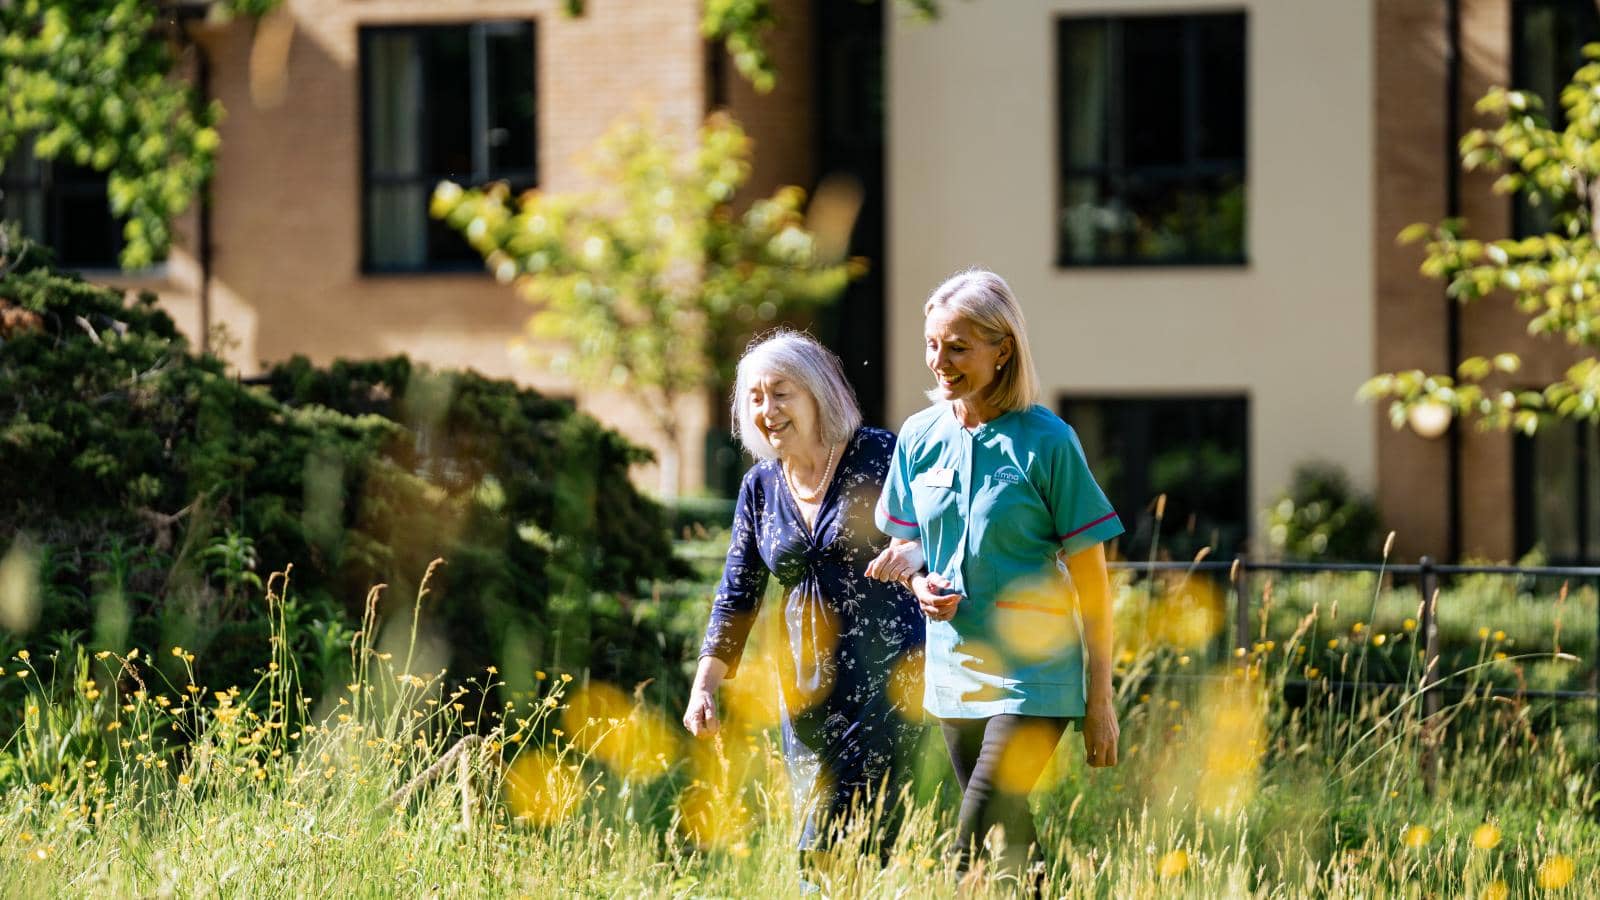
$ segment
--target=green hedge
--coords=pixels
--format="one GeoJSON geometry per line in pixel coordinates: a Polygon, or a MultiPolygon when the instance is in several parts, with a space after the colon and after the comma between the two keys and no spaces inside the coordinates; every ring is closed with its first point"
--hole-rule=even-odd
{"type": "Polygon", "coordinates": [[[33,264],[0,274],[0,549],[12,573],[26,572],[41,601],[0,633],[5,658],[26,644],[35,654],[74,646],[162,653],[176,685],[189,677],[166,649],[178,644],[196,653],[196,681],[213,689],[249,684],[268,657],[265,574],[292,566],[288,614],[304,626],[292,631],[309,692],[342,682],[346,644],[372,585],[387,584],[380,613],[408,621],[419,583],[431,560],[444,559],[423,602],[424,633],[443,649],[455,677],[467,677],[492,664],[526,671],[552,657],[551,635],[579,609],[592,607],[608,643],[603,654],[563,646],[561,660],[625,682],[633,667],[655,672],[687,655],[683,637],[667,641],[617,599],[650,593],[650,581],[686,574],[672,551],[664,510],[634,489],[627,470],[649,454],[561,401],[469,372],[435,372],[403,358],[317,367],[299,357],[276,367],[257,385],[240,384],[215,358],[195,353],[149,295],[129,304],[122,295],[33,264]]]}

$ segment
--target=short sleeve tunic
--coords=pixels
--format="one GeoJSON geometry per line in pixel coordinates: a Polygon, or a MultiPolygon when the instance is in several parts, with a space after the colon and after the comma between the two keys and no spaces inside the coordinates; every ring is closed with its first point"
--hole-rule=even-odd
{"type": "Polygon", "coordinates": [[[888,535],[922,541],[929,571],[943,575],[964,598],[950,622],[928,622],[924,708],[940,718],[984,718],[1004,713],[1081,718],[1085,709],[1085,681],[1081,626],[1069,579],[1058,561],[1058,551],[1069,555],[1121,534],[1123,525],[1090,472],[1075,432],[1043,406],[1008,412],[975,428],[963,428],[949,403],[939,403],[905,421],[876,514],[877,525],[888,535]]]}
{"type": "Polygon", "coordinates": [[[785,754],[802,815],[801,848],[810,848],[818,839],[819,814],[842,815],[855,792],[887,785],[890,798],[898,790],[921,732],[921,714],[914,707],[923,671],[924,622],[913,595],[902,586],[865,577],[865,567],[888,542],[874,526],[872,510],[883,484],[895,442],[893,433],[863,427],[848,441],[811,527],[807,526],[775,460],[760,462],[749,470],[741,485],[723,577],[716,593],[701,653],[724,660],[734,676],[771,572],[788,591],[781,613],[784,644],[777,654],[785,754]]]}

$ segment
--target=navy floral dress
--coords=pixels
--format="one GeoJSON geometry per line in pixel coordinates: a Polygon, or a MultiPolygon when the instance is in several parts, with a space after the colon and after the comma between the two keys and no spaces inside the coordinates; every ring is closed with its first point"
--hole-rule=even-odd
{"type": "Polygon", "coordinates": [[[901,586],[865,577],[865,568],[889,540],[874,525],[873,514],[895,446],[892,432],[862,427],[849,440],[816,515],[814,530],[807,526],[775,459],[752,466],[741,484],[723,576],[715,597],[701,653],[725,661],[734,677],[771,572],[788,592],[781,612],[783,645],[777,649],[783,745],[802,824],[800,849],[811,849],[823,841],[822,821],[835,821],[849,811],[853,795],[887,786],[885,809],[892,810],[921,730],[924,620],[912,594],[901,586]]]}

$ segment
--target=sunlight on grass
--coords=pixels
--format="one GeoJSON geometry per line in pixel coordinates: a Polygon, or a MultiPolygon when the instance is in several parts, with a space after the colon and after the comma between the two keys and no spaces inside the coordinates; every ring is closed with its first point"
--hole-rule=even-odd
{"type": "MultiPolygon", "coordinates": [[[[375,598],[350,649],[353,677],[318,699],[302,695],[289,649],[296,635],[278,631],[263,648],[259,682],[248,686],[198,684],[196,654],[180,646],[43,658],[25,649],[4,661],[0,676],[28,686],[20,727],[0,752],[0,863],[42,894],[368,893],[481,895],[793,896],[802,878],[793,844],[796,817],[775,732],[777,688],[764,632],[726,693],[718,738],[694,741],[637,686],[608,685],[579,673],[533,670],[527,689],[510,690],[496,671],[448,673],[448,653],[417,619],[426,579],[410,617],[378,622],[375,598]]],[[[1130,636],[1118,656],[1124,763],[1113,769],[1086,769],[1076,731],[1059,744],[1023,731],[997,773],[1002,789],[1023,790],[1006,775],[1050,761],[1036,797],[1047,864],[1046,896],[1506,896],[1579,890],[1600,854],[1600,827],[1593,823],[1592,723],[1549,706],[1488,699],[1480,692],[1500,666],[1574,665],[1570,657],[1526,649],[1534,640],[1491,626],[1471,659],[1442,678],[1464,689],[1431,723],[1423,721],[1414,666],[1391,688],[1350,694],[1334,685],[1413,633],[1399,602],[1367,592],[1334,604],[1361,617],[1325,612],[1320,599],[1274,628],[1305,590],[1297,583],[1264,590],[1253,645],[1207,662],[1229,602],[1215,587],[1169,584],[1178,594],[1136,610],[1127,584],[1119,600],[1121,634],[1130,636]],[[1441,761],[1429,796],[1418,766],[1429,746],[1441,761]]],[[[938,743],[930,736],[917,787],[891,803],[905,814],[898,837],[879,857],[870,828],[856,827],[807,871],[829,896],[955,896],[957,880],[948,849],[955,793],[938,743]]],[[[1012,896],[1016,882],[984,873],[967,896],[1012,896]]],[[[267,602],[281,609],[286,580],[276,575],[267,602]]]]}

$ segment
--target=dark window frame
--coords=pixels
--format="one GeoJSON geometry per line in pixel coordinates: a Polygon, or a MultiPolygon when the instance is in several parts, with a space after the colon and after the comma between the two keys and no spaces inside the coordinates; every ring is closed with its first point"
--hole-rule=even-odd
{"type": "MultiPolygon", "coordinates": [[[[538,73],[540,28],[535,18],[491,18],[417,23],[361,25],[358,30],[356,76],[358,80],[360,131],[358,135],[360,174],[358,232],[360,273],[367,276],[410,276],[485,272],[481,262],[425,261],[419,265],[398,265],[374,263],[370,244],[371,198],[374,187],[422,185],[429,197],[439,180],[452,179],[474,185],[508,180],[516,191],[532,189],[539,184],[540,167],[539,144],[539,90],[538,73]],[[376,37],[400,34],[420,35],[455,30],[467,30],[471,44],[473,34],[512,28],[526,28],[530,42],[532,77],[528,86],[535,104],[528,124],[532,149],[531,167],[507,173],[493,170],[462,173],[427,171],[414,176],[379,176],[374,174],[374,148],[370,133],[373,126],[373,98],[367,70],[371,41],[376,37]]],[[[474,156],[481,160],[487,152],[478,145],[487,136],[487,121],[475,122],[471,135],[474,156]]],[[[469,96],[475,120],[482,115],[484,104],[469,96]]],[[[427,117],[431,112],[425,103],[421,115],[427,117]]],[[[486,62],[473,66],[480,71],[488,66],[486,62]]]]}
{"type": "MultiPolygon", "coordinates": [[[[1509,62],[1511,89],[1528,92],[1529,58],[1524,44],[1526,37],[1526,17],[1530,11],[1539,8],[1558,9],[1563,7],[1588,10],[1592,15],[1598,12],[1594,0],[1511,0],[1509,12],[1511,28],[1509,62]]],[[[1523,201],[1523,195],[1520,191],[1505,198],[1509,207],[1512,237],[1521,239],[1543,231],[1535,231],[1531,226],[1537,224],[1533,209],[1523,201]]],[[[1551,126],[1559,131],[1565,124],[1565,113],[1560,105],[1559,90],[1584,61],[1576,59],[1569,62],[1564,78],[1557,84],[1557,96],[1542,99],[1546,102],[1542,113],[1551,126]]],[[[1600,43],[1600,31],[1591,39],[1600,43]]]]}
{"type": "MultiPolygon", "coordinates": [[[[1249,549],[1255,536],[1255,511],[1252,502],[1252,461],[1251,448],[1253,397],[1248,390],[1231,391],[1211,390],[1190,392],[1129,391],[1065,391],[1055,394],[1055,411],[1077,432],[1080,424],[1068,417],[1072,404],[1159,403],[1236,403],[1239,407],[1239,454],[1240,466],[1238,503],[1240,519],[1237,545],[1232,548],[1213,548],[1213,554],[1229,549],[1238,554],[1249,549]]],[[[1108,495],[1128,532],[1121,539],[1121,548],[1125,555],[1141,533],[1145,516],[1156,494],[1141,498],[1124,497],[1122,505],[1117,505],[1117,498],[1108,490],[1108,495]]],[[[1110,480],[1100,471],[1095,472],[1104,490],[1110,480]]],[[[1169,525],[1179,520],[1170,510],[1165,520],[1169,525]]],[[[1146,447],[1144,452],[1147,465],[1155,458],[1146,447]]],[[[1172,545],[1163,539],[1161,546],[1170,550],[1172,545]]],[[[1132,549],[1148,553],[1148,546],[1132,549]]]]}
{"type": "Polygon", "coordinates": [[[18,175],[19,163],[25,154],[31,155],[31,143],[24,147],[19,144],[19,151],[0,173],[0,191],[9,197],[39,196],[43,206],[43,235],[26,235],[51,250],[56,264],[64,269],[89,272],[121,272],[120,256],[124,243],[122,222],[112,212],[109,201],[109,175],[84,166],[70,166],[70,175],[62,177],[60,159],[34,159],[39,171],[37,177],[18,175]],[[105,216],[94,224],[107,233],[111,249],[109,258],[82,261],[65,257],[62,250],[67,246],[65,236],[68,229],[81,230],[83,226],[69,223],[62,209],[64,202],[75,198],[92,197],[103,201],[97,206],[105,216]]]}
{"type": "MultiPolygon", "coordinates": [[[[1540,422],[1540,429],[1561,428],[1569,431],[1577,455],[1575,492],[1576,502],[1572,508],[1575,520],[1574,541],[1578,549],[1576,557],[1557,554],[1545,547],[1549,565],[1600,565],[1600,533],[1591,533],[1591,491],[1589,457],[1600,443],[1600,427],[1584,421],[1558,419],[1540,422]]],[[[1534,550],[1541,538],[1537,533],[1534,485],[1542,478],[1536,466],[1536,437],[1516,432],[1513,438],[1512,484],[1513,490],[1513,524],[1516,555],[1520,557],[1534,550]]]]}
{"type": "MultiPolygon", "coordinates": [[[[1066,14],[1055,16],[1055,164],[1056,186],[1052,217],[1054,267],[1058,269],[1182,268],[1247,268],[1250,264],[1249,215],[1250,70],[1248,51],[1250,44],[1250,16],[1244,8],[1228,7],[1218,9],[1133,11],[1110,14],[1066,14]],[[1074,166],[1067,160],[1069,101],[1066,43],[1068,29],[1075,24],[1101,24],[1109,28],[1134,19],[1168,19],[1181,21],[1184,28],[1184,65],[1186,74],[1183,107],[1185,141],[1189,146],[1187,163],[1176,166],[1128,166],[1111,163],[1101,166],[1074,166]],[[1222,257],[1198,256],[1147,258],[1129,255],[1075,260],[1066,251],[1065,231],[1061,223],[1068,182],[1075,178],[1130,176],[1155,174],[1194,179],[1236,174],[1246,194],[1239,255],[1222,257]],[[1203,18],[1237,17],[1240,21],[1244,54],[1241,93],[1243,135],[1238,165],[1195,160],[1193,119],[1198,115],[1196,21],[1203,18]]],[[[1121,94],[1114,90],[1106,111],[1116,128],[1123,110],[1121,94]]],[[[1117,52],[1108,53],[1108,65],[1116,66],[1117,52]]]]}

